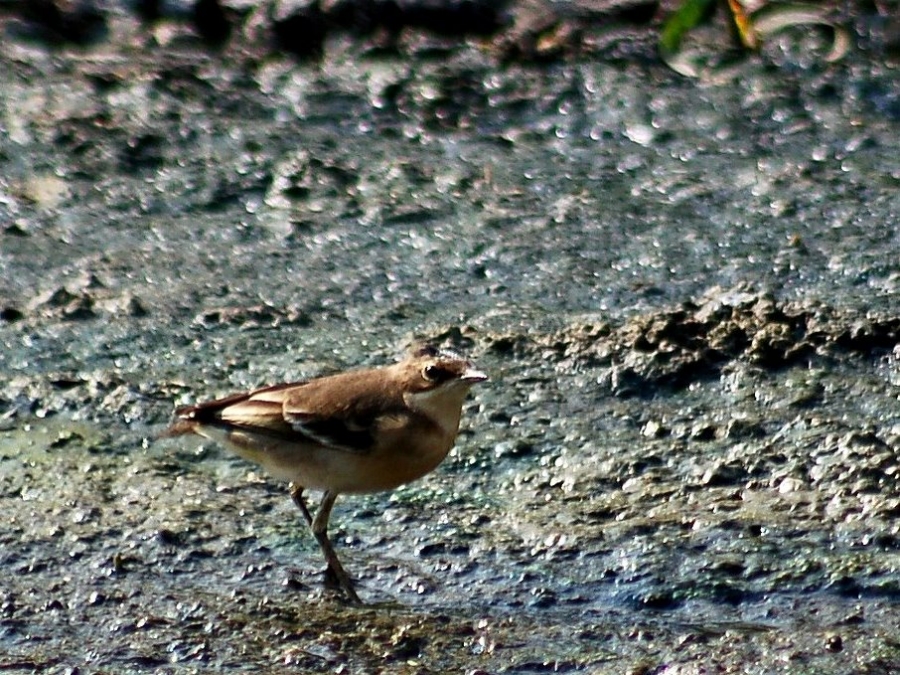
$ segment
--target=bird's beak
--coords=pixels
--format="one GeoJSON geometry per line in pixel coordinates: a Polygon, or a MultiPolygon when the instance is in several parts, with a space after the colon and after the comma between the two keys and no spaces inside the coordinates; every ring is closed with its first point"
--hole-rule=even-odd
{"type": "Polygon", "coordinates": [[[489,379],[486,373],[469,366],[459,379],[464,383],[474,384],[485,381],[489,379]]]}

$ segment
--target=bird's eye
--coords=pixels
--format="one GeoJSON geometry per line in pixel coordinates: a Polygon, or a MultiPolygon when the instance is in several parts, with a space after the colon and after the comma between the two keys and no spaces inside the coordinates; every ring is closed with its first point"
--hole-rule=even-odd
{"type": "Polygon", "coordinates": [[[431,381],[436,381],[438,378],[440,373],[438,367],[434,365],[428,365],[424,367],[422,372],[425,379],[431,381]]]}

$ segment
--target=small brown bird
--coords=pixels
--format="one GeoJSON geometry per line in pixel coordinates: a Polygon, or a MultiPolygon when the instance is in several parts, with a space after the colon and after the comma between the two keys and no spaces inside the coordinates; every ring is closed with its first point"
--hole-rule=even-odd
{"type": "Polygon", "coordinates": [[[350,578],[343,568],[327,535],[328,520],[339,493],[365,493],[389,490],[418,478],[437,468],[452,447],[457,436],[463,402],[471,386],[488,378],[469,361],[454,353],[427,346],[411,352],[404,360],[386,367],[352,371],[301,382],[279,384],[175,410],[178,421],[165,433],[166,437],[194,433],[220,442],[241,456],[259,463],[274,476],[291,482],[291,494],[322,549],[329,569],[351,602],[362,604],[350,578]],[[323,498],[313,518],[302,496],[305,489],[323,490],[323,498]]]}

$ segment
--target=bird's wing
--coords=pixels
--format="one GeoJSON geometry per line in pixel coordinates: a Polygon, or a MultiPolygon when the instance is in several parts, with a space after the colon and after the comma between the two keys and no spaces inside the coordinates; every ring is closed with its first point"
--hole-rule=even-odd
{"type": "Polygon", "coordinates": [[[210,425],[268,434],[289,438],[297,434],[290,423],[285,420],[282,411],[283,402],[290,391],[296,388],[304,386],[304,381],[270,386],[249,392],[240,393],[223,398],[177,409],[176,414],[180,421],[172,428],[179,432],[183,429],[188,431],[195,425],[210,425]]]}
{"type": "Polygon", "coordinates": [[[335,449],[356,453],[367,453],[376,446],[378,432],[398,430],[408,423],[409,413],[401,403],[384,394],[377,386],[360,385],[347,378],[337,376],[309,381],[280,384],[175,410],[181,421],[172,428],[172,435],[188,432],[194,425],[209,425],[274,436],[297,443],[317,443],[335,449]]]}
{"type": "Polygon", "coordinates": [[[349,382],[333,378],[316,380],[305,386],[286,391],[283,403],[283,418],[296,432],[308,437],[325,446],[357,453],[367,453],[375,447],[379,433],[392,429],[398,429],[407,423],[408,412],[401,402],[386,394],[374,384],[368,385],[360,382],[348,387],[349,382]]]}

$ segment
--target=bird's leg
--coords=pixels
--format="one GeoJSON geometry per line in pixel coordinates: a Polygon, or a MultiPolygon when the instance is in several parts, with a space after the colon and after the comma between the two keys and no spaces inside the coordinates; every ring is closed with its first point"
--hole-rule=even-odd
{"type": "Polygon", "coordinates": [[[292,499],[301,511],[308,525],[312,528],[313,520],[303,497],[304,487],[296,483],[290,483],[290,494],[292,499]]]}
{"type": "Polygon", "coordinates": [[[296,483],[291,483],[290,492],[292,499],[301,511],[304,518],[310,527],[325,556],[329,571],[337,579],[338,583],[347,596],[349,600],[355,604],[363,604],[354,590],[352,581],[342,566],[327,535],[327,528],[331,511],[337,497],[337,493],[326,492],[314,518],[312,516],[303,497],[304,487],[296,483]]]}
{"type": "Polygon", "coordinates": [[[329,490],[325,492],[311,525],[312,531],[322,550],[329,568],[336,578],[340,586],[351,603],[359,605],[363,604],[355,591],[352,580],[342,566],[327,535],[327,528],[332,508],[337,497],[337,493],[329,490]]]}

